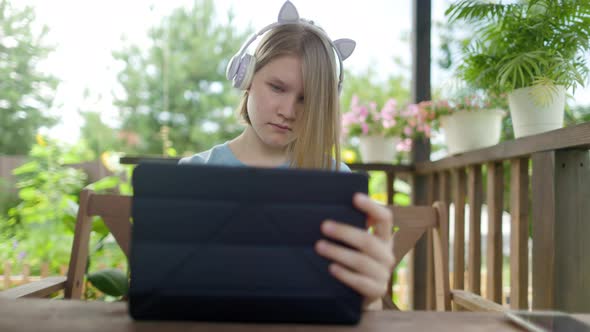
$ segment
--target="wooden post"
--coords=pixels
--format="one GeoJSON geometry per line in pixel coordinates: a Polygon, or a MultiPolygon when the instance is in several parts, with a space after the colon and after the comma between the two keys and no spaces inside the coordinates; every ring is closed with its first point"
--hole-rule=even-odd
{"type": "MultiPolygon", "coordinates": [[[[413,21],[412,26],[413,31],[412,50],[412,102],[418,102],[431,99],[431,91],[430,86],[431,80],[430,73],[431,41],[431,0],[414,0],[412,8],[413,21]]],[[[410,300],[410,307],[415,310],[426,310],[426,241],[424,236],[417,244],[411,256],[409,274],[411,295],[410,300]]],[[[430,144],[429,140],[418,141],[414,139],[412,151],[412,163],[430,160],[430,144]]],[[[425,204],[426,196],[426,185],[424,177],[414,176],[412,182],[413,186],[412,195],[412,204],[425,204]]]]}
{"type": "Polygon", "coordinates": [[[590,278],[590,242],[587,238],[590,233],[590,156],[588,150],[564,150],[560,151],[542,152],[533,154],[533,175],[532,179],[533,201],[533,310],[549,309],[570,312],[590,312],[590,288],[587,283],[590,278]]]}
{"type": "MultiPolygon", "coordinates": [[[[426,310],[427,270],[427,240],[425,235],[417,243],[410,255],[408,273],[410,298],[409,296],[409,307],[414,310],[426,310]]],[[[422,176],[418,176],[414,174],[412,177],[412,205],[427,205],[427,184],[426,177],[422,176]]],[[[422,161],[429,160],[430,150],[430,146],[428,141],[414,141],[412,152],[413,161],[422,161]]]]}

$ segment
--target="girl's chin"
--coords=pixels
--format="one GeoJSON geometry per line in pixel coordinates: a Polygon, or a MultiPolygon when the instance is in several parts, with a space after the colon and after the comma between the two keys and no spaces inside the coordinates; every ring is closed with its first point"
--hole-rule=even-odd
{"type": "Polygon", "coordinates": [[[282,149],[287,147],[291,141],[292,140],[289,140],[284,137],[268,137],[265,139],[263,139],[264,144],[268,146],[273,148],[282,149]]]}

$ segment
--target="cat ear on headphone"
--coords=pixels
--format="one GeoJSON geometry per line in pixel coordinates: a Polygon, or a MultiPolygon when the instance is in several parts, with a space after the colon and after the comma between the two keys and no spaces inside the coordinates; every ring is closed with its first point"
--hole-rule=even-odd
{"type": "Polygon", "coordinates": [[[284,23],[297,22],[299,19],[299,15],[297,10],[295,7],[291,2],[287,0],[283,5],[280,10],[279,12],[278,21],[280,23],[284,23]]]}
{"type": "Polygon", "coordinates": [[[337,49],[340,54],[342,61],[343,61],[349,57],[353,52],[356,46],[356,42],[355,41],[350,39],[344,38],[345,39],[340,39],[333,41],[334,45],[337,49]]]}

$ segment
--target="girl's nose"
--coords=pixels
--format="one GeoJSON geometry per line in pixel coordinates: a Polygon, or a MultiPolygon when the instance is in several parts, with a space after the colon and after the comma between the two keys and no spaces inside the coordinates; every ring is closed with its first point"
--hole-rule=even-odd
{"type": "Polygon", "coordinates": [[[285,100],[281,105],[280,109],[279,110],[279,114],[290,120],[295,119],[296,115],[297,108],[299,107],[298,102],[298,98],[285,98],[285,100]]]}

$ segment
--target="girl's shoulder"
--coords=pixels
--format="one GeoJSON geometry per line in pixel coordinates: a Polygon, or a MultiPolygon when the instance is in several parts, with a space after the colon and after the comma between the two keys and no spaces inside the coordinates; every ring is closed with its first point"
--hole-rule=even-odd
{"type": "Polygon", "coordinates": [[[221,144],[217,145],[210,149],[187,157],[182,158],[179,162],[179,164],[202,164],[221,165],[225,165],[230,166],[234,165],[238,166],[242,163],[238,160],[237,160],[231,151],[228,146],[228,142],[221,144]]]}

